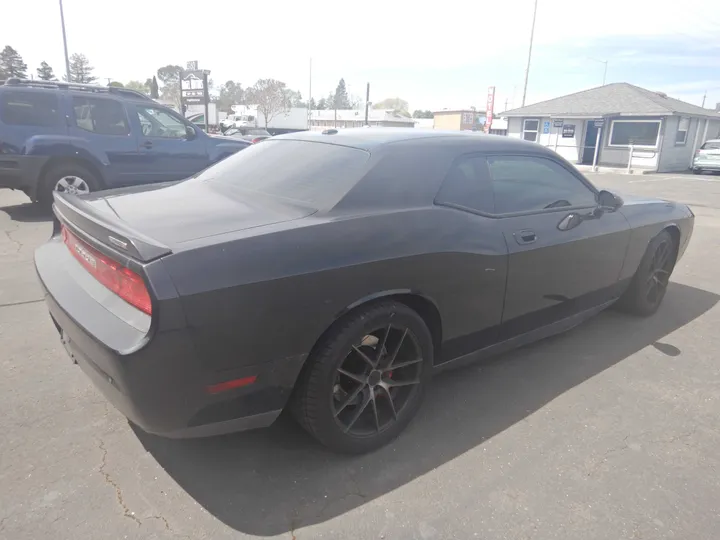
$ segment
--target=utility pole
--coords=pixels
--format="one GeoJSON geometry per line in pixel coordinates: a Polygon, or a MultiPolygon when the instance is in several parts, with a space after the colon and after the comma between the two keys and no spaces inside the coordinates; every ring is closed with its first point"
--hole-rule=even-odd
{"type": "Polygon", "coordinates": [[[312,58],[310,58],[309,63],[309,87],[307,103],[308,107],[308,111],[307,126],[308,130],[311,128],[312,114],[311,102],[312,98],[312,58]]]}
{"type": "Polygon", "coordinates": [[[704,108],[707,94],[707,90],[706,90],[703,96],[702,103],[701,107],[704,108]]]}
{"type": "Polygon", "coordinates": [[[528,55],[527,65],[525,73],[524,87],[523,92],[522,98],[522,102],[521,106],[525,106],[527,90],[530,68],[535,26],[538,0],[535,0],[534,5],[532,24],[530,36],[530,41],[528,55]]]}
{"type": "Polygon", "coordinates": [[[504,111],[507,111],[508,109],[508,99],[506,96],[504,111]]]}
{"type": "Polygon", "coordinates": [[[369,103],[370,89],[370,85],[368,81],[366,88],[366,95],[365,116],[365,126],[370,125],[368,124],[369,110],[369,103]]]}
{"type": "Polygon", "coordinates": [[[588,59],[589,59],[596,62],[604,64],[603,80],[602,84],[604,87],[606,83],[606,79],[608,64],[608,60],[601,60],[594,58],[588,57],[588,59]]]}
{"type": "Polygon", "coordinates": [[[59,0],[61,22],[63,41],[66,72],[67,81],[68,83],[72,82],[71,79],[70,68],[65,27],[63,7],[63,3],[62,0],[59,0]]]}

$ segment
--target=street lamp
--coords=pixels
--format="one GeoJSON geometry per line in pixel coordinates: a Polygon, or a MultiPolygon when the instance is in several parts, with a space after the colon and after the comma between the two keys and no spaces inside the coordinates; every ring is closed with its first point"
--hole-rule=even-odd
{"type": "Polygon", "coordinates": [[[527,90],[528,81],[530,68],[535,26],[538,0],[535,0],[534,5],[533,17],[532,22],[528,55],[527,65],[525,73],[524,87],[523,91],[522,102],[521,106],[525,106],[527,90]]]}
{"type": "Polygon", "coordinates": [[[72,82],[71,80],[69,59],[68,52],[66,34],[64,18],[63,7],[63,1],[59,0],[61,23],[63,40],[64,50],[64,55],[66,71],[66,77],[68,83],[72,82]]]}

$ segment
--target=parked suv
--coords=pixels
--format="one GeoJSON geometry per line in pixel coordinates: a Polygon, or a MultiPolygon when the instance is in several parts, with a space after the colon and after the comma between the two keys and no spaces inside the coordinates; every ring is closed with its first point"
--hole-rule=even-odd
{"type": "Polygon", "coordinates": [[[0,86],[0,186],[24,191],[33,201],[50,202],[54,190],[80,194],[115,187],[184,179],[220,160],[250,145],[249,141],[208,135],[172,110],[159,104],[143,94],[128,89],[52,82],[11,79],[0,86]]]}

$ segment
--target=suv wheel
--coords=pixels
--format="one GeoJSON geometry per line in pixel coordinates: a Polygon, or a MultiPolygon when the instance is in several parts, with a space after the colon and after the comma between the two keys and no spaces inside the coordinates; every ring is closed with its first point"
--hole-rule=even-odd
{"type": "Polygon", "coordinates": [[[49,169],[43,179],[42,185],[38,194],[38,200],[42,203],[48,206],[52,205],[54,191],[76,195],[82,195],[98,190],[99,186],[98,182],[94,175],[87,169],[81,165],[77,164],[61,164],[49,169]]]}

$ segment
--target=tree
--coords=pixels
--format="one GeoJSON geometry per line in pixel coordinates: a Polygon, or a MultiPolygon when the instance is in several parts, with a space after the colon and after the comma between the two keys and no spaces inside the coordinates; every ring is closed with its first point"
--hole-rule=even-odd
{"type": "Polygon", "coordinates": [[[315,98],[310,98],[308,105],[308,108],[312,110],[315,110],[319,108],[316,103],[314,99],[315,98]]]}
{"type": "Polygon", "coordinates": [[[84,54],[74,53],[70,58],[69,73],[70,71],[70,82],[82,84],[88,84],[93,82],[97,79],[92,74],[94,69],[90,64],[88,59],[84,54]]]}
{"type": "Polygon", "coordinates": [[[39,68],[37,68],[37,74],[39,79],[47,81],[56,80],[52,67],[44,61],[42,61],[39,68]]]}
{"type": "Polygon", "coordinates": [[[306,107],[306,103],[302,100],[302,96],[301,92],[288,89],[287,88],[286,93],[287,99],[291,107],[306,107]]]}
{"type": "Polygon", "coordinates": [[[328,104],[326,98],[325,99],[324,97],[319,99],[316,105],[317,110],[324,110],[328,108],[328,104]]]}
{"type": "Polygon", "coordinates": [[[280,113],[287,112],[290,106],[287,97],[287,91],[285,83],[272,79],[260,79],[252,87],[247,90],[246,101],[256,105],[259,113],[263,114],[265,121],[266,130],[269,122],[280,113]]]}
{"type": "Polygon", "coordinates": [[[398,97],[393,98],[388,98],[381,101],[372,105],[374,109],[392,109],[395,113],[399,114],[403,114],[409,116],[408,109],[408,102],[398,97]]]}
{"type": "Polygon", "coordinates": [[[150,89],[150,95],[152,99],[158,99],[159,97],[159,89],[157,80],[156,76],[153,76],[152,79],[147,79],[146,84],[150,89]]]}
{"type": "Polygon", "coordinates": [[[149,94],[150,90],[146,83],[142,83],[141,81],[135,80],[131,80],[125,84],[125,88],[143,93],[145,94],[149,94]]]}
{"type": "Polygon", "coordinates": [[[112,81],[107,85],[110,87],[116,87],[123,88],[126,86],[122,83],[117,81],[112,81]]]}
{"type": "Polygon", "coordinates": [[[218,101],[218,109],[223,112],[232,113],[232,105],[238,105],[244,103],[245,97],[245,91],[242,87],[241,83],[230,80],[228,80],[221,86],[218,101]]]}
{"type": "Polygon", "coordinates": [[[435,117],[434,116],[433,113],[429,110],[415,110],[413,113],[413,118],[431,119],[435,117]]]}
{"type": "Polygon", "coordinates": [[[160,92],[160,97],[175,104],[179,107],[180,105],[180,80],[183,69],[181,66],[175,65],[166,65],[166,66],[159,68],[157,72],[157,78],[164,84],[160,92]]]}
{"type": "Polygon", "coordinates": [[[351,106],[347,91],[345,82],[343,78],[341,78],[337,86],[334,96],[334,108],[340,110],[347,109],[351,109],[351,106]]]}
{"type": "Polygon", "coordinates": [[[27,78],[27,64],[24,63],[22,57],[15,49],[8,45],[0,52],[0,78],[4,79],[11,78],[19,78],[23,79],[27,78]]]}

